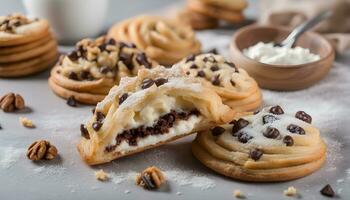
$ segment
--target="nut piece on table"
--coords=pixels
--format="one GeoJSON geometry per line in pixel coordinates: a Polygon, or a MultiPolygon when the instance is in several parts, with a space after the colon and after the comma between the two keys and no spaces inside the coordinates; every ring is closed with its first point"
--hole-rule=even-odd
{"type": "Polygon", "coordinates": [[[287,190],[284,190],[284,195],[289,196],[296,196],[297,195],[297,191],[295,187],[291,186],[290,188],[289,186],[287,190]]]}
{"type": "Polygon", "coordinates": [[[233,193],[234,197],[241,199],[244,199],[245,197],[245,195],[239,190],[234,190],[233,193]]]}
{"type": "Polygon", "coordinates": [[[0,98],[0,108],[5,112],[13,112],[16,110],[22,110],[25,108],[25,104],[24,100],[21,95],[12,93],[8,93],[6,94],[0,98]]]}
{"type": "Polygon", "coordinates": [[[104,171],[103,169],[96,171],[95,174],[96,179],[100,181],[105,181],[109,179],[109,175],[105,172],[104,171]]]}
{"type": "Polygon", "coordinates": [[[156,167],[154,166],[147,168],[139,174],[136,177],[136,184],[141,186],[145,188],[146,189],[151,190],[159,188],[165,181],[165,178],[162,171],[156,167]]]}
{"type": "Polygon", "coordinates": [[[35,126],[31,120],[27,118],[23,117],[20,117],[19,120],[21,124],[22,125],[27,128],[35,128],[35,126]]]}
{"type": "Polygon", "coordinates": [[[28,159],[33,160],[31,161],[46,160],[51,160],[55,158],[57,156],[58,152],[55,146],[51,144],[48,141],[44,140],[39,140],[41,141],[36,141],[28,147],[27,154],[28,159]]]}

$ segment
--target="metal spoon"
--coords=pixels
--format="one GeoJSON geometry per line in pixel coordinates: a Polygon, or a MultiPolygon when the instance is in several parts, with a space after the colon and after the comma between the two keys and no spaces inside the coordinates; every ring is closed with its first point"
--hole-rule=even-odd
{"type": "Polygon", "coordinates": [[[310,29],[316,25],[320,22],[332,16],[332,12],[330,11],[323,11],[318,15],[308,21],[305,22],[298,26],[289,34],[287,38],[281,42],[274,45],[282,48],[283,46],[291,48],[297,39],[306,31],[310,29]]]}

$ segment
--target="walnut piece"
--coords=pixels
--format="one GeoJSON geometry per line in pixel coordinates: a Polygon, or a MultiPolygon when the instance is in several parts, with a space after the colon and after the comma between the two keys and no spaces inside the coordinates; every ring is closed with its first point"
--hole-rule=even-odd
{"type": "Polygon", "coordinates": [[[233,193],[234,197],[238,198],[243,199],[245,198],[244,194],[239,190],[234,190],[233,193]]]}
{"type": "Polygon", "coordinates": [[[25,104],[24,100],[21,95],[17,94],[15,94],[11,92],[6,94],[0,98],[0,108],[5,112],[13,112],[16,110],[22,110],[25,108],[25,104]]]}
{"type": "Polygon", "coordinates": [[[150,190],[159,188],[165,181],[165,178],[162,171],[156,167],[154,166],[147,168],[139,174],[136,177],[136,184],[141,186],[145,188],[146,189],[150,190]]]}
{"type": "Polygon", "coordinates": [[[291,186],[290,188],[289,186],[287,190],[284,190],[284,195],[289,196],[295,196],[297,193],[297,191],[295,187],[291,186]]]}
{"type": "Polygon", "coordinates": [[[19,120],[21,124],[22,125],[27,128],[35,128],[35,126],[32,121],[32,120],[29,119],[24,117],[20,117],[19,120]]]}
{"type": "Polygon", "coordinates": [[[57,156],[58,152],[55,146],[51,144],[48,141],[44,140],[39,140],[41,141],[36,141],[30,145],[27,151],[27,158],[33,161],[44,160],[51,160],[55,158],[57,156]]]}
{"type": "Polygon", "coordinates": [[[95,174],[96,179],[100,181],[105,181],[109,179],[109,175],[105,172],[103,172],[105,171],[101,169],[101,170],[96,171],[95,174]]]}

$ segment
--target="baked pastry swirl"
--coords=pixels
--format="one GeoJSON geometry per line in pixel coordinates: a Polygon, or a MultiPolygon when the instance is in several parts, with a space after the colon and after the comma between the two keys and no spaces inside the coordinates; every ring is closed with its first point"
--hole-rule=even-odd
{"type": "Polygon", "coordinates": [[[264,182],[285,181],[303,177],[315,171],[321,167],[325,160],[326,156],[326,146],[320,135],[319,130],[311,124],[311,116],[302,111],[292,114],[285,114],[282,108],[278,106],[266,108],[254,115],[250,115],[234,120],[229,124],[221,126],[199,133],[193,143],[192,148],[194,154],[203,164],[217,172],[226,176],[245,181],[264,182]]]}
{"type": "Polygon", "coordinates": [[[139,69],[146,68],[151,68],[157,64],[146,56],[143,52],[138,49],[132,43],[117,42],[113,39],[106,39],[105,37],[101,37],[95,40],[85,39],[77,43],[75,50],[67,55],[63,56],[51,72],[51,76],[49,79],[49,84],[55,93],[64,98],[68,98],[74,96],[77,101],[89,104],[95,104],[103,99],[114,85],[119,84],[120,78],[127,76],[136,76],[139,69]]]}
{"type": "Polygon", "coordinates": [[[234,63],[227,61],[223,56],[210,53],[210,54],[191,55],[175,65],[173,66],[182,68],[188,76],[196,77],[204,81],[202,82],[218,93],[223,100],[224,104],[228,105],[237,111],[252,111],[260,107],[262,100],[261,92],[255,80],[249,76],[245,70],[241,68],[237,68],[234,63]]]}
{"type": "Polygon", "coordinates": [[[108,33],[108,37],[118,40],[133,42],[139,48],[145,51],[148,56],[162,65],[171,65],[186,57],[191,54],[195,54],[200,52],[201,46],[195,35],[194,31],[188,26],[178,22],[156,16],[140,16],[123,21],[113,26],[108,33]]]}
{"type": "Polygon", "coordinates": [[[113,87],[107,97],[101,102],[97,104],[93,117],[87,124],[81,126],[81,132],[83,137],[78,147],[80,154],[85,161],[91,165],[103,163],[150,148],[161,145],[165,143],[198,131],[206,129],[215,124],[221,124],[226,123],[234,116],[234,111],[227,106],[223,104],[219,96],[212,90],[204,86],[196,79],[184,76],[180,70],[158,67],[151,70],[145,69],[140,70],[137,77],[132,78],[128,77],[123,78],[119,86],[113,87]]]}

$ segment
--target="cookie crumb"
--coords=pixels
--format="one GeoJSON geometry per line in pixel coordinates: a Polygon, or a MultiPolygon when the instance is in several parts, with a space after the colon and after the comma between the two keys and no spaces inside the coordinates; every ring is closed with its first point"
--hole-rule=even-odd
{"type": "Polygon", "coordinates": [[[240,199],[244,199],[245,197],[243,193],[239,190],[238,191],[237,189],[233,191],[234,198],[235,197],[240,199]]]}
{"type": "Polygon", "coordinates": [[[129,190],[125,190],[124,193],[127,194],[128,194],[132,192],[129,190]]]}
{"type": "Polygon", "coordinates": [[[105,172],[104,171],[103,169],[96,171],[95,174],[96,179],[100,181],[107,181],[109,179],[109,175],[105,172]]]}
{"type": "Polygon", "coordinates": [[[35,128],[35,126],[31,120],[27,118],[23,117],[20,117],[19,120],[22,126],[26,127],[27,128],[35,128]]]}
{"type": "Polygon", "coordinates": [[[178,195],[178,196],[182,195],[182,192],[177,192],[176,195],[178,195]]]}
{"type": "Polygon", "coordinates": [[[287,190],[284,190],[284,195],[289,196],[295,196],[297,193],[297,191],[295,187],[291,186],[290,188],[289,186],[287,190]]]}
{"type": "Polygon", "coordinates": [[[139,174],[136,177],[136,184],[145,188],[146,189],[151,190],[159,188],[165,181],[165,178],[162,171],[161,170],[154,166],[147,168],[139,174]]]}

